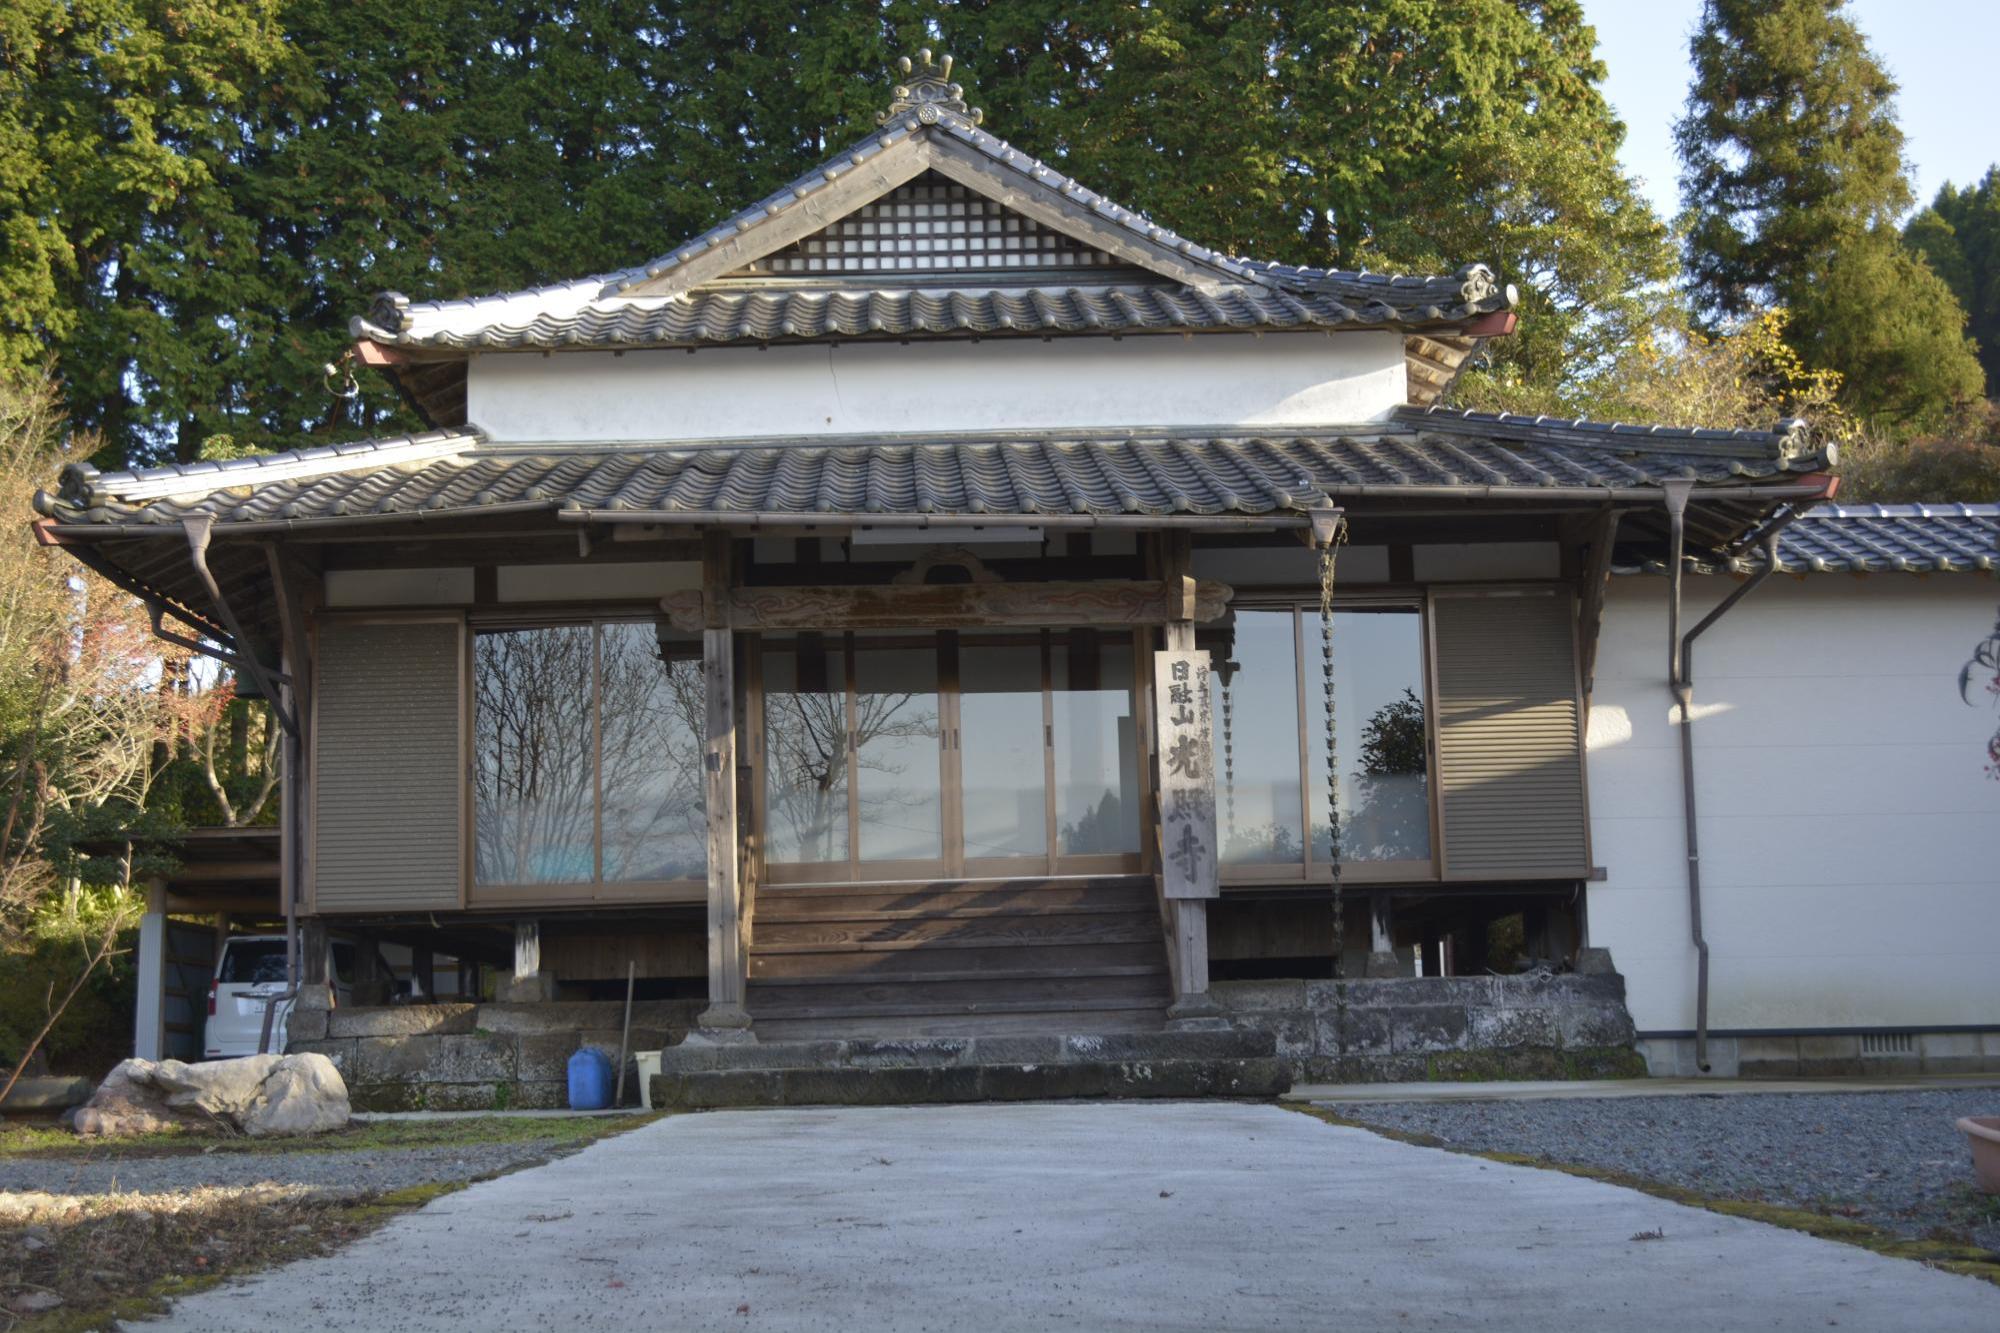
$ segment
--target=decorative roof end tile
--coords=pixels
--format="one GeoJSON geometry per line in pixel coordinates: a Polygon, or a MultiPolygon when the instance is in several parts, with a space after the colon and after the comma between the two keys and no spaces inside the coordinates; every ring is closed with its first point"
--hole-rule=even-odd
{"type": "Polygon", "coordinates": [[[949,81],[954,58],[947,54],[938,62],[933,62],[932,53],[928,48],[918,51],[919,65],[906,56],[898,60],[898,67],[906,81],[893,86],[891,105],[877,116],[878,126],[912,111],[921,124],[938,124],[948,114],[961,118],[976,126],[983,121],[983,110],[967,105],[962,85],[949,81]]]}

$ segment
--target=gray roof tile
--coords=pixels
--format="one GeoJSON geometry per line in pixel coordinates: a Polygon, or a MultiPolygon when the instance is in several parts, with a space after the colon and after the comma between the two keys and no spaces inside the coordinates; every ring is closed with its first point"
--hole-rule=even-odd
{"type": "MultiPolygon", "coordinates": [[[[1778,558],[1780,572],[1798,574],[1813,572],[1992,572],[2000,567],[2000,504],[1933,503],[1880,505],[1822,505],[1807,511],[1780,532],[1778,558]]],[[[1686,568],[1699,573],[1747,573],[1764,567],[1762,552],[1754,549],[1724,563],[1690,558],[1686,568]]],[[[1661,573],[1665,562],[1654,561],[1618,567],[1617,573],[1661,573]]]]}
{"type": "Polygon", "coordinates": [[[106,475],[81,464],[66,470],[59,493],[36,498],[41,512],[72,523],[172,523],[203,513],[222,523],[348,518],[403,513],[475,512],[501,505],[576,510],[787,515],[948,514],[1262,514],[1303,510],[1360,487],[1453,486],[1513,489],[1643,487],[1676,477],[1719,486],[1815,470],[1822,460],[1786,444],[1792,438],[1753,432],[1610,432],[1583,425],[1494,418],[1480,431],[1475,417],[1404,411],[1394,422],[1310,431],[1189,434],[1072,433],[891,442],[846,439],[625,445],[497,445],[470,429],[210,464],[106,475]]]}
{"type": "Polygon", "coordinates": [[[890,118],[880,130],[708,231],[646,264],[571,281],[470,299],[413,303],[398,293],[385,293],[351,325],[353,334],[389,345],[452,350],[696,344],[847,337],[1254,327],[1440,327],[1512,307],[1516,295],[1483,266],[1471,264],[1454,275],[1412,276],[1300,267],[1239,259],[1195,244],[1108,200],[946,109],[926,124],[911,110],[890,118]],[[858,163],[911,136],[936,136],[969,148],[1006,174],[1086,208],[1146,246],[1165,248],[1215,279],[1195,286],[1168,283],[1089,290],[1072,285],[995,287],[973,275],[936,277],[916,289],[894,290],[894,280],[846,287],[743,293],[736,281],[665,297],[648,297],[632,290],[801,202],[858,163]]]}

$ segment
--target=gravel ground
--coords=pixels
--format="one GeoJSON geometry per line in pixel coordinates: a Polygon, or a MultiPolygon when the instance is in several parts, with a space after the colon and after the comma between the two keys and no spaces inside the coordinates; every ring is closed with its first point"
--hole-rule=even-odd
{"type": "Polygon", "coordinates": [[[576,1142],[550,1139],[506,1143],[372,1149],[363,1151],[231,1152],[139,1155],[112,1150],[91,1159],[27,1158],[0,1160],[0,1192],[43,1191],[58,1194],[96,1194],[129,1191],[156,1193],[206,1186],[231,1187],[265,1183],[305,1185],[330,1197],[396,1190],[416,1185],[481,1177],[580,1147],[576,1142]]]}
{"type": "Polygon", "coordinates": [[[1628,1173],[1707,1194],[1828,1210],[1917,1238],[1938,1229],[2000,1253],[2000,1200],[1973,1191],[1968,1147],[1953,1125],[1959,1116],[1993,1113],[2000,1093],[1991,1087],[1849,1094],[1686,1096],[1652,1098],[1408,1103],[1323,1103],[1339,1114],[1368,1125],[1433,1136],[1455,1148],[1510,1153],[1628,1173]]]}

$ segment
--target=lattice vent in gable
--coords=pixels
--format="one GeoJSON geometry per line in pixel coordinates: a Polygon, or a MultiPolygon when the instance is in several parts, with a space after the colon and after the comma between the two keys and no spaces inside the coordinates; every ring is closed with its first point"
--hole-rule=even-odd
{"type": "Polygon", "coordinates": [[[1112,257],[934,173],[928,173],[795,244],[747,265],[737,276],[806,276],[857,273],[883,274],[964,271],[1063,269],[1118,266],[1112,257]]]}

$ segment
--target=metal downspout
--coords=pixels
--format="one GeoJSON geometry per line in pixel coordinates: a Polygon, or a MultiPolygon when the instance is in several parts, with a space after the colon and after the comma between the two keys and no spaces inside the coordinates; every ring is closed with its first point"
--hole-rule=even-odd
{"type": "Polygon", "coordinates": [[[1710,1072],[1707,1045],[1710,952],[1703,932],[1699,839],[1692,726],[1692,647],[1695,640],[1777,570],[1779,534],[1803,510],[1791,509],[1768,527],[1763,535],[1764,565],[1738,586],[1683,637],[1679,631],[1681,615],[1686,502],[1691,485],[1687,482],[1667,483],[1667,506],[1670,523],[1670,685],[1680,709],[1680,738],[1684,827],[1691,940],[1697,953],[1695,1052],[1698,1071],[1710,1072]]]}

